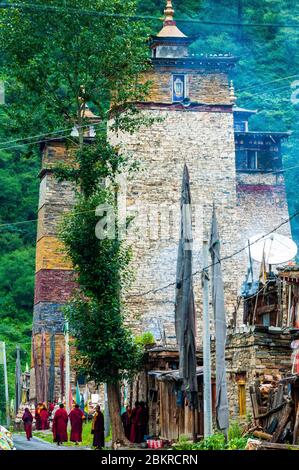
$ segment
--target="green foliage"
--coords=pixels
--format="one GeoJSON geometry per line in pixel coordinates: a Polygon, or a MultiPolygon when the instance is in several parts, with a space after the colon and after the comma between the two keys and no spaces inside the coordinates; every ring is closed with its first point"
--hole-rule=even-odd
{"type": "MultiPolygon", "coordinates": [[[[0,76],[5,80],[6,104],[1,107],[1,120],[0,137],[10,140],[30,135],[42,135],[58,129],[65,129],[68,136],[75,122],[79,127],[79,139],[73,139],[70,145],[78,145],[77,157],[80,171],[60,167],[56,175],[71,180],[88,200],[78,199],[77,209],[86,211],[87,206],[93,211],[100,202],[111,202],[115,194],[105,192],[93,193],[95,187],[109,174],[113,176],[125,159],[108,145],[104,145],[106,138],[102,131],[106,128],[108,106],[114,111],[115,128],[126,129],[131,132],[142,123],[132,102],[142,99],[148,88],[148,84],[140,85],[136,79],[148,66],[148,49],[145,41],[149,31],[144,21],[128,21],[117,14],[134,15],[136,7],[134,0],[75,0],[62,2],[58,0],[36,0],[32,9],[9,9],[0,11],[0,39],[2,47],[2,56],[0,64],[0,76]],[[95,126],[99,137],[99,145],[82,148],[83,138],[83,127],[87,121],[85,114],[87,105],[97,114],[99,121],[95,126]],[[115,18],[85,14],[84,10],[101,13],[116,14],[115,18]],[[40,8],[49,7],[58,7],[47,14],[40,8]],[[96,164],[100,153],[95,153],[101,149],[101,165],[96,164]],[[121,108],[124,114],[117,112],[121,108]]],[[[116,242],[103,243],[101,251],[97,243],[92,245],[92,233],[94,239],[95,216],[85,212],[86,217],[73,219],[73,223],[82,224],[82,234],[88,234],[86,239],[91,242],[90,246],[85,245],[78,231],[74,230],[79,249],[86,249],[75,256],[74,244],[69,244],[70,253],[77,268],[81,267],[79,278],[85,294],[91,295],[100,287],[90,306],[90,315],[95,314],[95,298],[98,302],[98,309],[105,304],[100,313],[106,314],[109,305],[111,315],[116,315],[115,322],[105,324],[108,331],[116,327],[115,344],[127,348],[127,353],[115,359],[116,365],[121,358],[122,367],[128,352],[139,349],[128,332],[122,326],[121,319],[119,293],[126,276],[118,275],[130,259],[130,251],[123,248],[116,242]],[[104,294],[102,288],[108,286],[104,294]],[[111,263],[105,264],[108,257],[111,263]]],[[[27,331],[32,316],[34,261],[35,223],[6,226],[0,234],[0,271],[1,315],[2,319],[0,337],[8,342],[13,331],[15,341],[19,341],[19,333],[26,331],[22,338],[29,350],[27,331]]],[[[9,144],[9,153],[0,152],[0,222],[17,222],[19,218],[29,220],[36,218],[38,183],[37,177],[39,162],[37,158],[39,152],[33,150],[37,145],[9,144]]],[[[73,228],[70,216],[67,223],[73,228]]],[[[14,365],[12,360],[10,376],[14,365]]]]}
{"type": "Polygon", "coordinates": [[[228,432],[228,440],[230,441],[236,439],[238,439],[242,437],[242,430],[240,425],[238,421],[232,421],[230,424],[228,432]]]}
{"type": "MultiPolygon", "coordinates": [[[[91,448],[92,448],[93,440],[93,434],[91,434],[92,421],[90,420],[86,422],[85,421],[83,422],[82,433],[82,443],[80,443],[80,446],[91,448]]],[[[53,443],[53,435],[51,431],[35,431],[34,430],[33,435],[49,443],[53,443]]],[[[64,446],[69,447],[76,447],[75,443],[73,442],[69,441],[64,443],[64,446]]],[[[104,441],[109,442],[112,437],[110,433],[104,441]]]]}
{"type": "MultiPolygon", "coordinates": [[[[36,210],[38,199],[38,185],[37,176],[39,164],[37,160],[29,161],[22,152],[9,153],[0,150],[0,341],[6,342],[9,389],[11,399],[14,395],[15,343],[21,344],[22,356],[22,365],[24,369],[26,362],[30,364],[30,347],[32,314],[34,291],[34,271],[36,228],[36,210]]],[[[2,376],[0,374],[0,383],[3,383],[2,376]]],[[[3,134],[0,127],[0,136],[3,134]]]]}
{"type": "Polygon", "coordinates": [[[244,437],[240,437],[238,438],[234,438],[230,440],[229,440],[227,449],[230,450],[244,450],[247,444],[247,441],[248,439],[244,437]]]}
{"type": "Polygon", "coordinates": [[[67,167],[58,169],[59,177],[73,181],[79,190],[75,207],[65,219],[60,232],[60,236],[76,271],[81,292],[66,309],[66,315],[70,322],[78,352],[78,369],[97,382],[112,382],[130,376],[138,370],[143,356],[142,346],[136,343],[131,333],[124,325],[124,309],[121,296],[129,284],[131,277],[130,267],[131,251],[117,235],[116,198],[118,186],[115,179],[126,163],[126,159],[114,148],[109,145],[104,136],[88,148],[84,147],[76,153],[76,170],[67,167]],[[98,207],[102,207],[112,215],[112,233],[100,237],[96,231],[97,223],[106,225],[104,212],[100,216],[96,215],[98,207]],[[109,177],[110,184],[103,185],[99,182],[105,177],[109,177]],[[85,162],[83,156],[86,150],[87,157],[85,162]]]}
{"type": "Polygon", "coordinates": [[[178,442],[173,445],[174,450],[244,450],[246,446],[247,442],[247,438],[241,437],[242,436],[230,438],[226,444],[225,440],[225,436],[220,433],[215,433],[215,434],[196,443],[193,443],[189,438],[185,436],[181,436],[178,442]]]}
{"type": "Polygon", "coordinates": [[[145,332],[141,335],[136,337],[135,339],[136,343],[142,346],[152,345],[155,344],[155,339],[153,334],[151,333],[153,332],[145,332]]]}
{"type": "Polygon", "coordinates": [[[225,450],[226,448],[225,439],[224,435],[219,433],[215,433],[215,434],[198,442],[194,443],[185,436],[181,436],[179,440],[173,447],[176,450],[225,450]]]}
{"type": "Polygon", "coordinates": [[[226,448],[225,439],[224,435],[219,433],[215,433],[215,434],[209,437],[204,439],[198,443],[198,450],[225,450],[226,448]]]}
{"type": "Polygon", "coordinates": [[[214,434],[207,438],[205,438],[198,442],[193,443],[188,436],[181,436],[178,442],[172,446],[177,450],[241,450],[245,449],[247,442],[248,438],[242,437],[242,430],[240,424],[236,421],[231,421],[228,431],[228,440],[226,443],[224,434],[218,432],[214,434]]]}
{"type": "MultiPolygon", "coordinates": [[[[117,15],[134,15],[136,6],[134,0],[67,0],[62,3],[60,0],[37,0],[29,15],[27,10],[18,9],[0,10],[0,39],[5,60],[1,75],[6,76],[6,92],[10,105],[8,110],[10,118],[15,124],[14,129],[19,132],[25,128],[32,134],[33,129],[45,132],[62,127],[69,127],[75,123],[79,126],[86,124],[85,105],[88,103],[99,117],[105,120],[107,116],[107,107],[112,98],[113,105],[134,114],[135,110],[131,102],[141,100],[148,86],[139,84],[136,79],[148,66],[148,50],[144,42],[149,32],[144,21],[129,21],[117,15]],[[38,6],[42,8],[51,6],[57,8],[43,14],[38,6]],[[116,17],[95,15],[103,12],[116,15],[116,17]],[[90,14],[84,14],[84,10],[89,10],[90,14]]],[[[121,128],[123,124],[119,116],[118,124],[121,128]]]]}

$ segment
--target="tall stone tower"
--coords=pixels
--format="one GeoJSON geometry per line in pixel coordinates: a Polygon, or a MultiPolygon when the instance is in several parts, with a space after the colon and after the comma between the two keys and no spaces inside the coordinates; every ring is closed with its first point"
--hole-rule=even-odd
{"type": "Polygon", "coordinates": [[[63,248],[57,237],[58,225],[64,212],[68,211],[73,203],[73,191],[71,185],[66,182],[58,183],[53,174],[53,166],[62,161],[67,161],[69,154],[62,139],[57,138],[48,142],[44,147],[42,154],[42,168],[40,174],[40,188],[38,214],[38,225],[36,251],[35,293],[34,302],[32,338],[32,355],[30,381],[30,399],[42,400],[62,397],[64,393],[64,380],[65,358],[63,305],[69,300],[76,285],[73,275],[72,266],[63,253],[63,248]]]}
{"type": "MultiPolygon", "coordinates": [[[[140,331],[152,331],[157,340],[164,340],[168,344],[174,343],[174,323],[175,277],[180,214],[179,203],[184,162],[188,165],[190,175],[194,222],[193,233],[195,245],[193,269],[197,271],[202,268],[201,251],[203,237],[209,237],[213,201],[216,205],[221,241],[221,252],[223,256],[231,254],[238,244],[238,225],[236,209],[236,185],[234,123],[228,73],[235,65],[236,59],[229,55],[190,55],[189,47],[193,40],[185,35],[176,25],[171,1],[167,0],[163,27],[157,35],[151,38],[152,68],[144,78],[153,84],[146,102],[136,104],[146,116],[154,119],[154,123],[131,135],[123,134],[111,137],[112,141],[118,143],[140,163],[139,171],[127,183],[126,191],[127,213],[136,215],[129,232],[129,241],[133,245],[135,281],[127,297],[127,304],[133,327],[140,331]]],[[[235,257],[223,263],[226,303],[228,315],[232,315],[237,296],[238,284],[244,273],[244,267],[235,257]]],[[[194,282],[199,332],[201,323],[201,276],[196,275],[194,282]]]]}

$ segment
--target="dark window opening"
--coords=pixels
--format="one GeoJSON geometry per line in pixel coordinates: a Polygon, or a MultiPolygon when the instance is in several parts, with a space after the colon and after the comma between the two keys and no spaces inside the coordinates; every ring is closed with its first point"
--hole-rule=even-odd
{"type": "Polygon", "coordinates": [[[235,120],[234,124],[234,128],[236,132],[245,132],[247,129],[247,122],[245,121],[238,121],[236,122],[235,120]]]}
{"type": "Polygon", "coordinates": [[[244,149],[236,150],[236,166],[237,170],[263,170],[268,171],[281,169],[282,167],[281,158],[274,155],[271,152],[255,150],[244,149]]]}

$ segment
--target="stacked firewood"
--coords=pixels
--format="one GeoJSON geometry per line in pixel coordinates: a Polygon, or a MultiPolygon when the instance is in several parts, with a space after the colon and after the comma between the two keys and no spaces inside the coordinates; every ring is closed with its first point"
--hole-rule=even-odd
{"type": "Polygon", "coordinates": [[[297,444],[298,424],[297,413],[295,413],[294,404],[290,396],[288,386],[280,382],[280,376],[265,376],[263,381],[256,381],[250,388],[250,392],[253,411],[254,423],[254,427],[248,432],[258,438],[271,443],[284,443],[297,444]]]}

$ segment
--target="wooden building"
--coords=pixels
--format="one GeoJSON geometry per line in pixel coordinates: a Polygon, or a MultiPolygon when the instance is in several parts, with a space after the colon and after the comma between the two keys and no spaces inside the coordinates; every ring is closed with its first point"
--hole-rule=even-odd
{"type": "Polygon", "coordinates": [[[203,436],[203,367],[197,367],[198,399],[198,410],[193,411],[188,404],[188,400],[182,389],[183,382],[179,375],[179,370],[151,371],[148,373],[150,386],[150,408],[153,408],[155,400],[156,417],[159,423],[159,438],[169,440],[178,440],[182,435],[193,436],[193,415],[195,419],[194,428],[196,435],[203,436]]]}
{"type": "MultiPolygon", "coordinates": [[[[179,376],[179,354],[177,349],[173,348],[158,347],[154,347],[148,351],[145,370],[135,379],[134,392],[130,399],[131,404],[136,400],[143,400],[147,402],[149,409],[149,435],[171,441],[179,439],[180,436],[185,435],[192,437],[194,430],[198,437],[203,436],[203,383],[202,350],[197,350],[197,357],[198,408],[194,413],[189,406],[187,397],[183,389],[183,385],[182,380],[179,376]],[[193,415],[195,425],[193,429],[193,415]]],[[[215,385],[213,380],[212,384],[213,398],[213,407],[215,407],[215,385]]]]}

